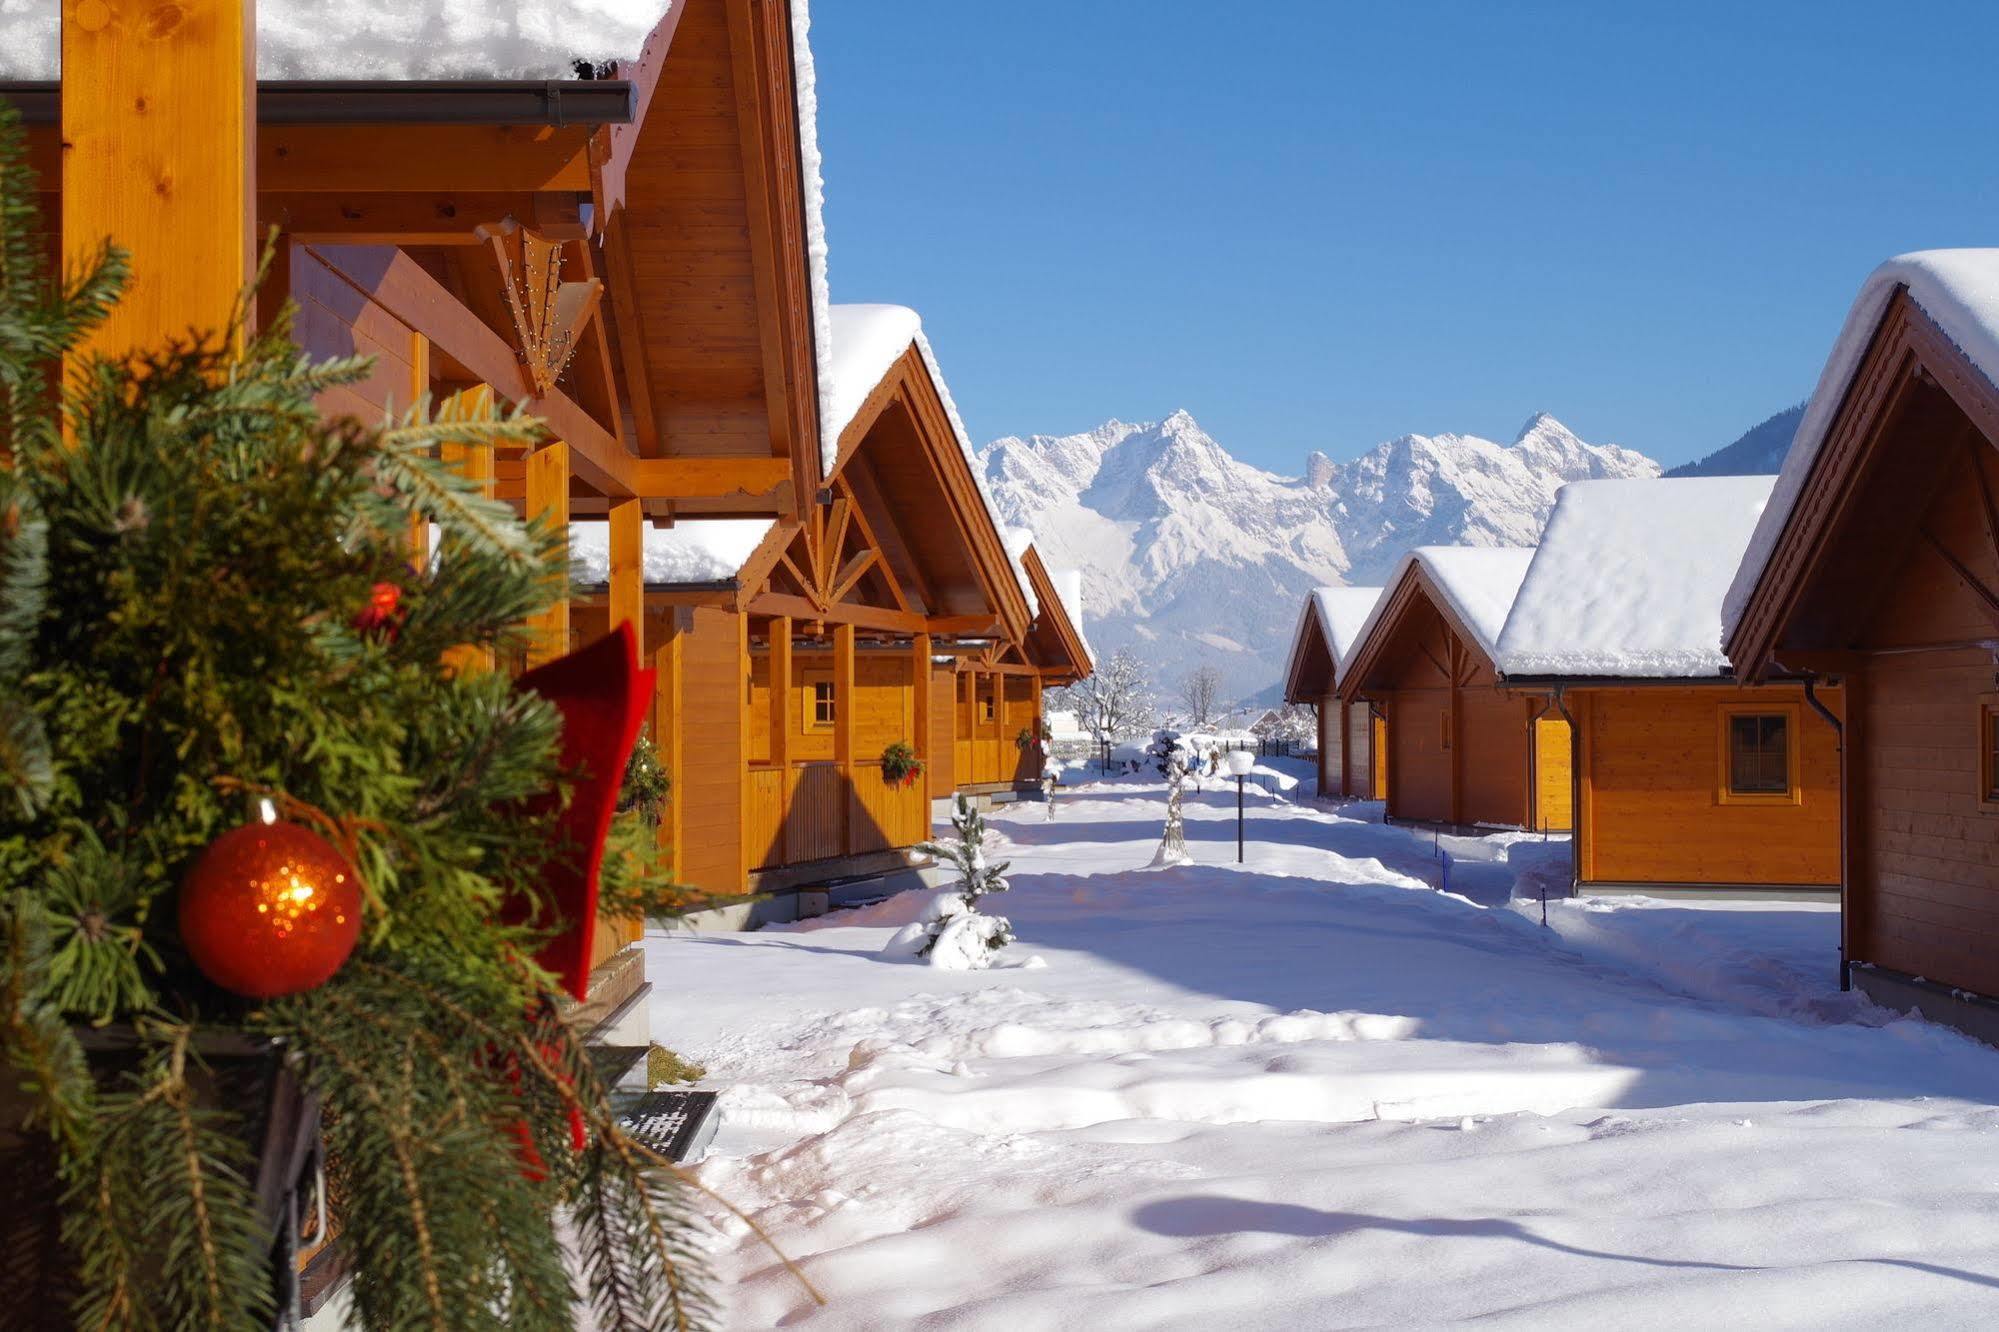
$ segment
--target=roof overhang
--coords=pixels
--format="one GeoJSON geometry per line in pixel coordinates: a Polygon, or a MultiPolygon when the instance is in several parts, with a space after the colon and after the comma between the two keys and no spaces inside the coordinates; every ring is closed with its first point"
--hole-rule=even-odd
{"type": "MultiPolygon", "coordinates": [[[[497,125],[598,126],[630,124],[637,116],[637,89],[629,79],[603,80],[386,80],[318,81],[260,80],[257,86],[257,124],[272,126],[429,124],[434,125],[497,125]]],[[[25,125],[54,127],[60,124],[61,85],[58,81],[0,82],[0,98],[16,106],[25,125]]]]}

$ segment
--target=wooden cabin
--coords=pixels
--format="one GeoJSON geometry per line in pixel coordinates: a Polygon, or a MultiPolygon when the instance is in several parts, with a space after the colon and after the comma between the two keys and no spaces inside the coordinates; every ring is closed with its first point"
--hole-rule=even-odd
{"type": "MultiPolygon", "coordinates": [[[[297,340],[315,356],[371,355],[371,378],[325,396],[325,410],[377,421],[427,395],[490,394],[543,420],[550,439],[527,452],[461,447],[458,464],[528,515],[601,518],[609,529],[611,577],[595,633],[623,620],[644,631],[639,551],[646,526],[694,516],[796,521],[822,483],[823,269],[813,238],[819,198],[806,51],[787,0],[661,0],[659,23],[601,78],[259,82],[252,6],[223,3],[159,10],[158,23],[64,22],[62,67],[92,71],[88,79],[0,85],[24,115],[46,216],[59,219],[62,253],[80,256],[111,236],[134,250],[132,290],[94,342],[111,353],[226,323],[257,248],[276,229],[276,261],[258,300],[265,319],[288,297],[298,305],[297,340]]],[[[643,966],[628,923],[599,923],[590,1004],[642,1013],[643,966]]],[[[510,670],[563,654],[582,636],[565,602],[539,618],[526,661],[469,663],[510,670]]],[[[570,74],[568,53],[552,52],[550,73],[570,74]]]]}
{"type": "Polygon", "coordinates": [[[1385,723],[1366,702],[1352,703],[1341,700],[1336,687],[1341,667],[1349,659],[1358,634],[1384,591],[1378,587],[1326,587],[1316,589],[1305,598],[1286,667],[1284,700],[1289,704],[1307,704],[1315,709],[1318,730],[1317,789],[1320,796],[1385,801],[1387,793],[1385,723]]]}
{"type": "MultiPolygon", "coordinates": [[[[678,879],[723,897],[876,875],[912,862],[909,848],[929,836],[935,803],[959,790],[1011,789],[1038,781],[1042,686],[1069,682],[1091,669],[1087,649],[1054,579],[1030,545],[1011,552],[972,468],[970,448],[914,312],[897,307],[840,305],[831,311],[830,401],[836,414],[821,500],[798,519],[694,518],[648,536],[643,550],[648,628],[662,643],[658,725],[663,757],[677,784],[665,830],[678,879]],[[895,746],[905,746],[922,767],[907,783],[893,780],[895,746]],[[1015,742],[1020,733],[1035,737],[1033,752],[1015,742]]],[[[608,615],[608,607],[592,597],[589,615],[608,615]]]]}
{"type": "Polygon", "coordinates": [[[1498,663],[1505,684],[1573,720],[1573,763],[1544,762],[1541,773],[1568,772],[1573,782],[1575,889],[1761,896],[1835,892],[1838,878],[1838,688],[1807,693],[1799,680],[1737,681],[1719,646],[1722,600],[1772,487],[1771,477],[1579,481],[1563,488],[1498,641],[1498,663]]]}
{"type": "Polygon", "coordinates": [[[1533,552],[1519,548],[1419,547],[1404,556],[1360,632],[1334,688],[1347,707],[1368,706],[1385,720],[1386,814],[1389,819],[1452,827],[1502,827],[1565,831],[1569,825],[1566,723],[1538,700],[1505,689],[1495,666],[1496,642],[1533,552]]]}
{"type": "Polygon", "coordinates": [[[1798,676],[1818,687],[1843,683],[1841,812],[1844,970],[1860,988],[1896,1009],[1913,1008],[1999,1042],[1999,677],[1999,303],[1999,249],[1920,252],[1890,261],[1871,275],[1848,317],[1726,601],[1725,650],[1745,681],[1798,676]]]}

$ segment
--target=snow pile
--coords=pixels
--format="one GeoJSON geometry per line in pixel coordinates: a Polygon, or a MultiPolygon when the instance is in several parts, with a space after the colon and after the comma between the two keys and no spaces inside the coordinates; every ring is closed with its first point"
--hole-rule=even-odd
{"type": "Polygon", "coordinates": [[[1851,381],[1896,290],[1905,286],[1913,300],[1987,379],[1999,385],[1999,248],[1915,251],[1886,261],[1868,277],[1848,314],[1805,412],[1770,498],[1727,593],[1722,616],[1724,637],[1733,634],[1792,513],[1851,381]]]}
{"type": "Polygon", "coordinates": [[[1496,665],[1508,676],[1702,677],[1723,675],[1728,664],[1721,650],[1721,603],[1775,480],[1769,476],[1578,482],[1564,487],[1500,636],[1496,665]]]}
{"type": "MultiPolygon", "coordinates": [[[[649,34],[669,10],[668,0],[345,0],[336,6],[309,0],[259,0],[257,7],[257,74],[262,79],[570,79],[579,60],[597,66],[637,56],[649,34]]],[[[0,79],[47,80],[59,77],[59,0],[0,0],[0,79]]]]}
{"type": "Polygon", "coordinates": [[[921,960],[943,970],[961,971],[984,969],[994,965],[996,952],[1012,940],[1008,919],[976,912],[956,891],[945,891],[933,896],[919,918],[900,928],[882,948],[883,958],[921,960]]]}
{"type": "MultiPolygon", "coordinates": [[[[642,529],[644,582],[651,584],[719,582],[734,578],[774,524],[768,519],[715,519],[685,519],[664,530],[647,525],[642,529]]],[[[583,521],[570,524],[569,541],[572,580],[585,586],[609,582],[608,523],[583,521]]]]}
{"type": "MultiPolygon", "coordinates": [[[[1165,881],[1140,869],[1157,838],[1160,782],[1105,783],[1067,793],[1058,823],[1025,806],[993,815],[1013,866],[1009,913],[1053,965],[967,972],[868,963],[909,910],[893,903],[752,934],[648,939],[656,1031],[725,1086],[723,1131],[698,1177],[762,1225],[830,1299],[816,1308],[741,1222],[716,1214],[731,1326],[1093,1328],[1427,1326],[1482,1318],[1506,1327],[1664,1327],[1703,1322],[1788,1328],[1987,1325],[1999,1274],[1999,1202],[1980,1168],[1999,1132],[1999,1054],[1950,1032],[1871,1008],[1836,991],[1837,913],[1815,904],[1551,903],[1551,931],[1520,912],[1430,890],[1436,848],[1409,832],[1252,795],[1248,864],[1234,866],[1234,791],[1189,796],[1185,821],[1194,864],[1165,881]]],[[[1525,850],[1562,849],[1519,836],[1453,840],[1468,862],[1484,842],[1495,872],[1525,850]]]]}

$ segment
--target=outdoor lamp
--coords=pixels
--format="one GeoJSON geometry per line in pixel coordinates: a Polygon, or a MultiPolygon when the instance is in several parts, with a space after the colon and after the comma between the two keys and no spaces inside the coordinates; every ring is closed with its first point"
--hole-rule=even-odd
{"type": "Polygon", "coordinates": [[[1254,752],[1244,749],[1230,750],[1226,756],[1228,774],[1236,779],[1238,787],[1238,863],[1244,863],[1244,785],[1246,777],[1254,767],[1255,757],[1254,752]]]}

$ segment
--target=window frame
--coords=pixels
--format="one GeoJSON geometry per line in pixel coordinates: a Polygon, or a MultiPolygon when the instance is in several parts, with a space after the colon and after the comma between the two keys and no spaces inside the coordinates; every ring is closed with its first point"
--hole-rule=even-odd
{"type": "Polygon", "coordinates": [[[1802,803],[1801,745],[1801,709],[1796,702],[1759,701],[1720,704],[1717,713],[1717,757],[1716,802],[1723,805],[1760,805],[1769,806],[1798,805],[1802,803]],[[1731,738],[1734,718],[1780,716],[1785,720],[1787,790],[1783,791],[1753,792],[1735,791],[1732,786],[1733,771],[1731,738]]]}
{"type": "Polygon", "coordinates": [[[800,673],[801,692],[802,730],[805,734],[831,733],[837,728],[839,702],[833,674],[830,670],[808,670],[800,673]],[[819,688],[822,684],[827,688],[830,714],[823,722],[818,716],[819,688]]]}

